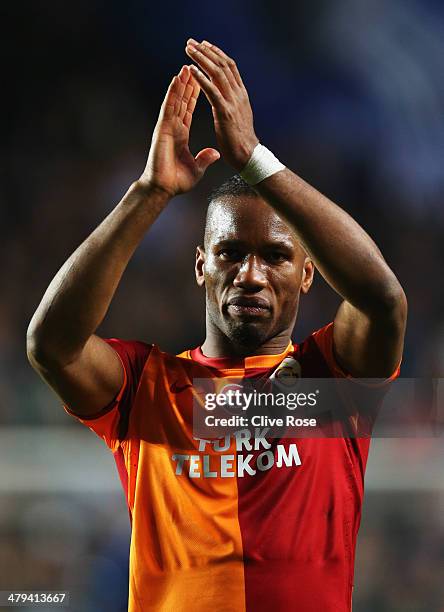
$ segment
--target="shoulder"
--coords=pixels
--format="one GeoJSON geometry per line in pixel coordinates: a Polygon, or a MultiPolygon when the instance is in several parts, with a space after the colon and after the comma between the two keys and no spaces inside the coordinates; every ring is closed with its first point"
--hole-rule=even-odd
{"type": "Polygon", "coordinates": [[[300,344],[295,346],[295,358],[299,360],[301,364],[302,376],[309,377],[329,378],[330,377],[346,379],[369,389],[380,390],[384,393],[387,391],[389,383],[393,382],[400,375],[400,366],[398,366],[390,376],[384,379],[381,378],[373,379],[356,378],[342,367],[337,361],[334,348],[333,335],[334,322],[331,322],[311,334],[300,344]]]}
{"type": "Polygon", "coordinates": [[[155,345],[147,343],[143,341],[135,340],[130,340],[112,337],[113,338],[104,338],[104,341],[108,343],[114,350],[120,354],[139,355],[137,356],[145,355],[147,356],[155,345]]]}
{"type": "Polygon", "coordinates": [[[295,351],[295,357],[300,361],[302,369],[302,375],[306,377],[343,377],[347,375],[340,367],[335,358],[333,346],[333,321],[329,323],[313,332],[300,343],[294,345],[295,351]]]}
{"type": "Polygon", "coordinates": [[[134,374],[139,376],[145,368],[152,371],[156,371],[160,368],[166,372],[171,371],[183,370],[196,372],[200,373],[209,369],[192,358],[192,349],[187,349],[177,354],[162,350],[157,344],[144,342],[139,340],[127,340],[119,338],[108,338],[104,340],[117,352],[123,363],[125,370],[129,375],[134,374]]]}
{"type": "Polygon", "coordinates": [[[136,340],[129,340],[118,338],[104,338],[105,342],[114,349],[121,361],[127,378],[130,379],[138,379],[145,366],[147,360],[153,349],[154,345],[144,342],[136,340]]]}

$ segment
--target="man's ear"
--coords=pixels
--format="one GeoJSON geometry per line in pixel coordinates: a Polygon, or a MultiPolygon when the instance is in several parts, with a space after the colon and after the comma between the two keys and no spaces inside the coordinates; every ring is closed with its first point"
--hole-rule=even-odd
{"type": "Polygon", "coordinates": [[[205,252],[203,246],[197,246],[196,251],[195,273],[196,277],[196,281],[199,287],[203,287],[205,283],[204,277],[205,267],[205,252]]]}
{"type": "Polygon", "coordinates": [[[314,276],[314,272],[315,268],[313,263],[310,258],[306,257],[304,262],[303,269],[301,287],[301,291],[303,294],[307,294],[312,284],[314,276]]]}

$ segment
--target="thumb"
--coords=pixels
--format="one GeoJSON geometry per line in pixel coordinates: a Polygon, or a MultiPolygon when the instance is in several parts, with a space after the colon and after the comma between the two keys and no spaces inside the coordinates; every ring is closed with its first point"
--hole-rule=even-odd
{"type": "Polygon", "coordinates": [[[200,172],[203,174],[211,164],[215,163],[216,161],[220,159],[220,153],[216,149],[210,148],[205,148],[198,153],[195,157],[195,160],[200,172]]]}

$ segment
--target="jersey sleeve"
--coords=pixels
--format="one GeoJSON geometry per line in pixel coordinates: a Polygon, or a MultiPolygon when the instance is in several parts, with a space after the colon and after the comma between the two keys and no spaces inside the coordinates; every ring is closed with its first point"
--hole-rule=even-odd
{"type": "Polygon", "coordinates": [[[62,406],[66,412],[88,427],[102,439],[113,452],[117,450],[121,441],[126,435],[132,407],[142,372],[153,345],[137,341],[128,341],[112,338],[105,340],[116,352],[122,364],[124,373],[124,380],[121,388],[116,396],[108,405],[103,407],[98,413],[91,417],[80,417],[70,410],[68,406],[62,406]]]}
{"type": "MultiPolygon", "coordinates": [[[[353,376],[345,371],[339,364],[334,354],[333,343],[333,322],[332,322],[313,333],[313,337],[329,368],[334,377],[339,378],[345,378],[353,380],[353,376]]],[[[384,386],[397,378],[400,372],[400,364],[398,364],[393,373],[387,378],[382,380],[377,378],[375,381],[366,381],[365,383],[359,379],[359,384],[371,385],[373,387],[384,386]]]]}
{"type": "Polygon", "coordinates": [[[374,379],[356,378],[342,368],[335,357],[333,345],[333,321],[317,331],[312,336],[328,367],[333,377],[339,379],[343,379],[345,383],[340,383],[341,410],[345,410],[348,425],[352,429],[348,431],[356,438],[366,438],[371,436],[385,396],[389,389],[390,385],[400,374],[400,363],[387,379],[374,379]]]}

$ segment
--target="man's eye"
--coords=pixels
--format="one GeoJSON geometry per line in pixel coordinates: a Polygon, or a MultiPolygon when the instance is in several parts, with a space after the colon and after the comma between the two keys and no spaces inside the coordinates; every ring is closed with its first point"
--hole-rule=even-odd
{"type": "Polygon", "coordinates": [[[267,257],[271,262],[276,263],[282,262],[286,260],[287,260],[287,256],[283,253],[281,252],[273,251],[269,253],[267,257]]]}
{"type": "Polygon", "coordinates": [[[240,258],[241,256],[240,251],[239,251],[235,249],[224,249],[219,252],[219,257],[224,260],[235,260],[240,258]]]}

